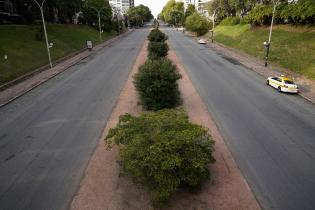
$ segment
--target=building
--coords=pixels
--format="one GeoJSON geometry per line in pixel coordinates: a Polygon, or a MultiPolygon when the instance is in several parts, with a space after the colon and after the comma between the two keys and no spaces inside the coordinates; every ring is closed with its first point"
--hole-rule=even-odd
{"type": "Polygon", "coordinates": [[[203,15],[207,17],[209,17],[209,14],[206,8],[205,7],[206,3],[210,2],[212,0],[176,0],[176,2],[183,2],[184,4],[185,11],[188,7],[188,5],[195,5],[196,11],[203,15]]]}
{"type": "Polygon", "coordinates": [[[110,4],[115,14],[118,14],[122,16],[126,14],[129,8],[134,7],[134,0],[109,0],[109,4],[110,4]]]}

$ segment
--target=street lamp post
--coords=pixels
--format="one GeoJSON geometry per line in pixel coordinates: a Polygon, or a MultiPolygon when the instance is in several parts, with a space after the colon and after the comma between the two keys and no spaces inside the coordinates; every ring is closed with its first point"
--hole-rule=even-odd
{"type": "Polygon", "coordinates": [[[105,10],[105,7],[103,7],[99,9],[98,9],[94,7],[88,7],[96,11],[98,15],[98,20],[99,34],[100,43],[102,40],[102,36],[101,21],[101,13],[104,8],[105,10]]]}
{"type": "Polygon", "coordinates": [[[279,3],[279,0],[273,0],[274,7],[273,8],[273,13],[271,23],[270,29],[268,42],[264,42],[264,46],[266,47],[266,52],[265,63],[265,67],[269,66],[268,65],[268,61],[270,49],[271,42],[272,32],[274,20],[275,13],[277,4],[279,3]]]}
{"type": "MultiPolygon", "coordinates": [[[[105,7],[99,8],[99,9],[95,7],[89,6],[88,5],[86,6],[96,11],[98,15],[98,20],[99,34],[100,43],[102,41],[102,37],[101,22],[101,13],[104,8],[105,10],[105,7]]],[[[82,0],[82,2],[85,2],[85,0],[82,0]]]]}
{"type": "Polygon", "coordinates": [[[45,20],[44,15],[43,6],[46,0],[43,0],[41,4],[36,0],[33,0],[38,6],[40,10],[41,14],[42,20],[44,31],[46,43],[47,50],[49,62],[50,68],[52,68],[52,64],[50,52],[50,48],[51,46],[49,45],[47,33],[46,28],[45,20]]]}
{"type": "Polygon", "coordinates": [[[215,20],[216,13],[219,8],[219,7],[215,9],[213,14],[212,17],[212,26],[211,39],[212,44],[214,41],[214,34],[215,20]]]}

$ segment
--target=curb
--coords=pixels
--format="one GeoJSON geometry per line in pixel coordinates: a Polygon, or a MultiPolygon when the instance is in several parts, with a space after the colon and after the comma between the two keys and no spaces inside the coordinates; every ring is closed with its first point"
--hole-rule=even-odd
{"type": "MultiPolygon", "coordinates": [[[[55,74],[50,76],[44,80],[41,81],[35,85],[29,88],[22,91],[15,96],[1,104],[0,103],[0,108],[1,108],[9,104],[15,100],[39,86],[43,84],[63,72],[75,65],[84,59],[90,56],[91,56],[92,52],[97,52],[117,40],[126,36],[134,31],[135,30],[130,30],[126,32],[117,36],[111,38],[102,43],[97,44],[99,45],[94,46],[93,50],[88,54],[81,57],[77,60],[65,67],[55,74]]],[[[0,86],[0,93],[6,89],[7,88],[12,87],[38,74],[45,71],[50,70],[49,65],[45,65],[37,69],[10,82],[4,84],[4,85],[0,86]]],[[[85,48],[78,51],[65,56],[55,61],[53,64],[57,65],[80,54],[85,52],[88,48],[85,48]]]]}

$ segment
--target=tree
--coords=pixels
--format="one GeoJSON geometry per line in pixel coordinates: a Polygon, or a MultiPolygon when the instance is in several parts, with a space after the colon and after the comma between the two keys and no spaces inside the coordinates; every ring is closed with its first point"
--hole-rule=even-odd
{"type": "Polygon", "coordinates": [[[88,0],[85,5],[83,9],[84,19],[87,23],[91,25],[95,25],[96,21],[98,24],[98,28],[100,36],[100,42],[102,38],[101,33],[102,35],[102,29],[104,28],[105,24],[103,23],[111,23],[112,14],[112,10],[110,5],[108,1],[100,0],[88,0]]]}
{"type": "Polygon", "coordinates": [[[161,18],[166,22],[173,25],[181,25],[184,23],[185,19],[184,7],[184,3],[182,2],[176,2],[175,0],[171,0],[167,2],[162,11],[160,19],[161,18]]]}
{"type": "Polygon", "coordinates": [[[194,32],[196,32],[198,36],[200,36],[208,32],[209,29],[211,25],[210,24],[205,17],[202,16],[197,13],[194,13],[194,14],[190,16],[186,19],[185,26],[187,30],[194,32]]]}
{"type": "Polygon", "coordinates": [[[153,16],[149,8],[148,7],[141,4],[141,5],[134,7],[130,8],[127,12],[128,18],[131,26],[139,26],[143,25],[144,22],[146,22],[150,21],[153,17],[153,16]]]}
{"type": "Polygon", "coordinates": [[[195,5],[189,4],[185,12],[185,18],[186,18],[191,15],[195,13],[196,12],[195,5]]]}

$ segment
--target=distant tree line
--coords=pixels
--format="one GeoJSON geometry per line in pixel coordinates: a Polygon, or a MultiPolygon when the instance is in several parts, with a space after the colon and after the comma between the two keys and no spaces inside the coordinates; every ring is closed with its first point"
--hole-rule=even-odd
{"type": "MultiPolygon", "coordinates": [[[[153,17],[149,8],[143,5],[131,8],[128,12],[129,17],[115,14],[112,9],[107,0],[46,0],[44,7],[45,21],[49,23],[64,24],[77,23],[90,25],[97,28],[98,20],[98,15],[95,9],[101,9],[101,16],[102,30],[108,31],[113,29],[116,30],[123,25],[128,25],[128,21],[132,26],[138,26],[143,25],[144,22],[150,21],[153,17]]],[[[6,6],[5,3],[0,4],[0,23],[29,24],[37,23],[38,24],[41,19],[40,11],[34,0],[9,0],[6,6]],[[9,11],[11,15],[4,15],[9,11]]],[[[44,0],[38,0],[40,3],[44,0]]]]}
{"type": "Polygon", "coordinates": [[[134,7],[130,8],[127,13],[128,19],[131,26],[142,26],[144,23],[149,21],[153,19],[153,15],[152,15],[150,10],[148,7],[141,4],[141,5],[134,7]]]}
{"type": "Polygon", "coordinates": [[[188,5],[187,9],[185,11],[184,7],[184,3],[182,2],[177,2],[174,0],[169,0],[158,17],[158,18],[167,23],[171,25],[177,26],[185,26],[186,29],[190,31],[194,32],[198,35],[202,35],[206,33],[207,33],[211,26],[211,23],[203,16],[199,14],[196,10],[194,5],[188,5]]]}
{"type": "MultiPolygon", "coordinates": [[[[245,23],[250,23],[254,25],[269,25],[271,21],[272,14],[273,8],[273,0],[213,0],[207,4],[207,9],[211,15],[216,11],[216,17],[218,22],[224,19],[229,18],[227,22],[236,23],[244,22],[245,23]]],[[[275,15],[275,23],[279,24],[283,24],[287,23],[292,24],[315,24],[315,0],[280,0],[277,6],[277,9],[275,15]]]]}

